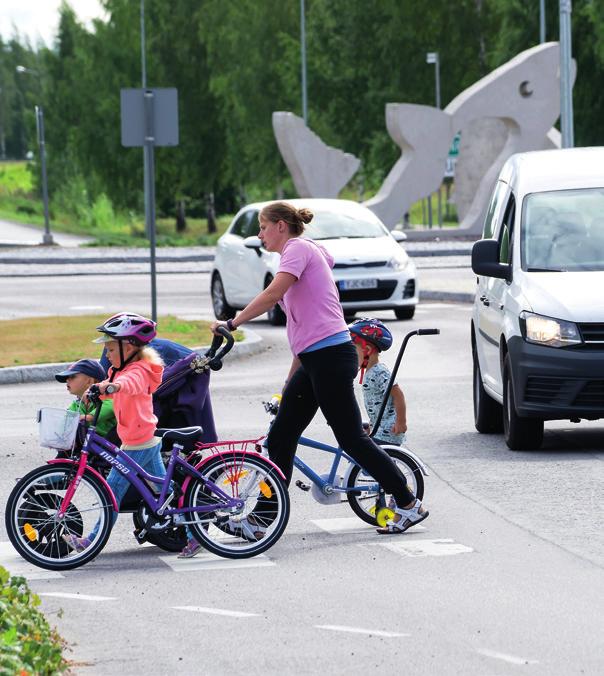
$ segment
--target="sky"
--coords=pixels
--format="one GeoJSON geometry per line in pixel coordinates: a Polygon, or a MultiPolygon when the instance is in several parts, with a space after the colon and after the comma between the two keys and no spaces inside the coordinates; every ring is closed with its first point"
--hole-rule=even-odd
{"type": "MultiPolygon", "coordinates": [[[[14,32],[13,25],[17,28],[22,37],[28,37],[34,47],[42,39],[47,46],[51,46],[58,26],[58,11],[62,0],[0,0],[0,34],[4,40],[11,38],[14,32]]],[[[92,19],[104,16],[99,0],[67,0],[78,17],[85,25],[89,25],[92,19]]]]}

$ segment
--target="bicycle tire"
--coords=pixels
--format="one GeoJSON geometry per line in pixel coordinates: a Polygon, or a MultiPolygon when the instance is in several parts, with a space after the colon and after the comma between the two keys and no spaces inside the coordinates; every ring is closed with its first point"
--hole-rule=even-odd
{"type": "MultiPolygon", "coordinates": [[[[410,489],[418,499],[422,500],[424,493],[424,481],[422,471],[416,462],[410,456],[399,450],[384,448],[384,449],[402,471],[406,478],[410,489]]],[[[348,493],[348,503],[357,516],[367,523],[377,526],[376,514],[377,510],[377,493],[363,494],[348,493]]],[[[353,488],[368,482],[376,482],[359,465],[355,465],[350,472],[347,483],[345,488],[353,488]]]]}
{"type": "Polygon", "coordinates": [[[113,510],[111,497],[100,480],[90,472],[84,473],[64,518],[61,522],[53,521],[51,513],[57,511],[65,491],[73,474],[73,464],[43,466],[32,470],[15,485],[8,498],[5,516],[5,526],[9,539],[19,554],[30,563],[45,569],[57,571],[80,567],[95,558],[107,543],[113,524],[113,510]],[[97,506],[101,525],[90,546],[81,552],[75,552],[65,544],[61,537],[68,532],[79,537],[96,521],[89,504],[97,506]]]}
{"type": "MultiPolygon", "coordinates": [[[[209,523],[193,522],[190,526],[195,538],[209,551],[222,557],[235,559],[248,558],[266,551],[278,541],[287,526],[290,510],[289,496],[286,484],[274,466],[263,457],[236,453],[222,453],[208,460],[200,469],[202,475],[223,489],[230,481],[232,493],[245,499],[246,504],[242,513],[227,520],[228,512],[218,509],[201,518],[212,518],[209,523]],[[240,523],[253,513],[253,520],[258,524],[266,525],[267,531],[261,539],[250,538],[240,523]],[[266,500],[270,500],[270,515],[265,517],[268,513],[263,505],[266,500]],[[264,501],[259,494],[260,490],[264,496],[264,501]],[[230,529],[226,524],[233,524],[230,529]]],[[[194,478],[187,487],[184,502],[187,507],[194,507],[203,504],[219,503],[204,483],[194,478]]],[[[191,514],[188,518],[192,520],[196,517],[191,514]]]]}

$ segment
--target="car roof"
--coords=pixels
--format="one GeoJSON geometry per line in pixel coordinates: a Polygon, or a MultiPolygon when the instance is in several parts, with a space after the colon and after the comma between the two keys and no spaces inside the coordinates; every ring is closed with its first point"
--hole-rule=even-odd
{"type": "Polygon", "coordinates": [[[589,147],[585,148],[556,149],[515,154],[507,160],[500,174],[499,179],[511,185],[519,195],[536,192],[593,187],[604,187],[604,147],[589,147]]]}
{"type": "MultiPolygon", "coordinates": [[[[294,198],[282,200],[298,208],[308,207],[312,212],[333,211],[343,214],[381,224],[382,222],[373,212],[363,205],[351,200],[322,198],[294,198]]],[[[252,203],[245,205],[244,209],[255,209],[260,210],[265,206],[278,200],[270,200],[268,201],[252,203]]]]}

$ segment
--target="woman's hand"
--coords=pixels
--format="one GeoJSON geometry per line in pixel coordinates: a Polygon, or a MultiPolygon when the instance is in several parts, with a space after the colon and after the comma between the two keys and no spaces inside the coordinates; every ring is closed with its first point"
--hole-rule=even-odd
{"type": "Polygon", "coordinates": [[[221,327],[226,328],[224,329],[229,330],[226,321],[215,321],[210,325],[210,329],[214,335],[219,335],[217,330],[221,327]]]}

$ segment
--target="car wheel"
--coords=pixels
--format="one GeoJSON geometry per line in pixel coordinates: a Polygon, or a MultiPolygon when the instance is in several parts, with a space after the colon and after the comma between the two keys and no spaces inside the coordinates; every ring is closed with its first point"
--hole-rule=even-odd
{"type": "Polygon", "coordinates": [[[478,357],[474,348],[473,353],[473,399],[474,421],[476,429],[479,433],[500,433],[503,429],[503,406],[489,396],[483,385],[478,357]]]}
{"type": "Polygon", "coordinates": [[[227,302],[221,277],[219,273],[215,273],[212,278],[211,287],[211,296],[214,314],[217,319],[223,321],[234,318],[237,311],[232,307],[227,302]]]}
{"type": "Polygon", "coordinates": [[[510,358],[508,354],[504,360],[503,379],[503,420],[504,436],[507,446],[512,450],[534,450],[540,448],[543,440],[544,426],[544,420],[537,418],[520,417],[516,411],[515,398],[513,388],[510,358]]]}
{"type": "Polygon", "coordinates": [[[394,312],[397,319],[402,320],[409,320],[413,318],[415,313],[415,308],[414,304],[409,306],[406,306],[394,308],[394,312]]]}
{"type": "Polygon", "coordinates": [[[356,313],[352,312],[353,313],[348,312],[344,312],[344,319],[347,324],[354,322],[356,317],[356,313]]]}
{"type": "MultiPolygon", "coordinates": [[[[274,326],[284,326],[286,323],[286,315],[278,304],[275,304],[267,313],[267,317],[270,324],[274,326]]],[[[267,277],[265,284],[266,289],[273,280],[273,277],[267,277]]]]}

